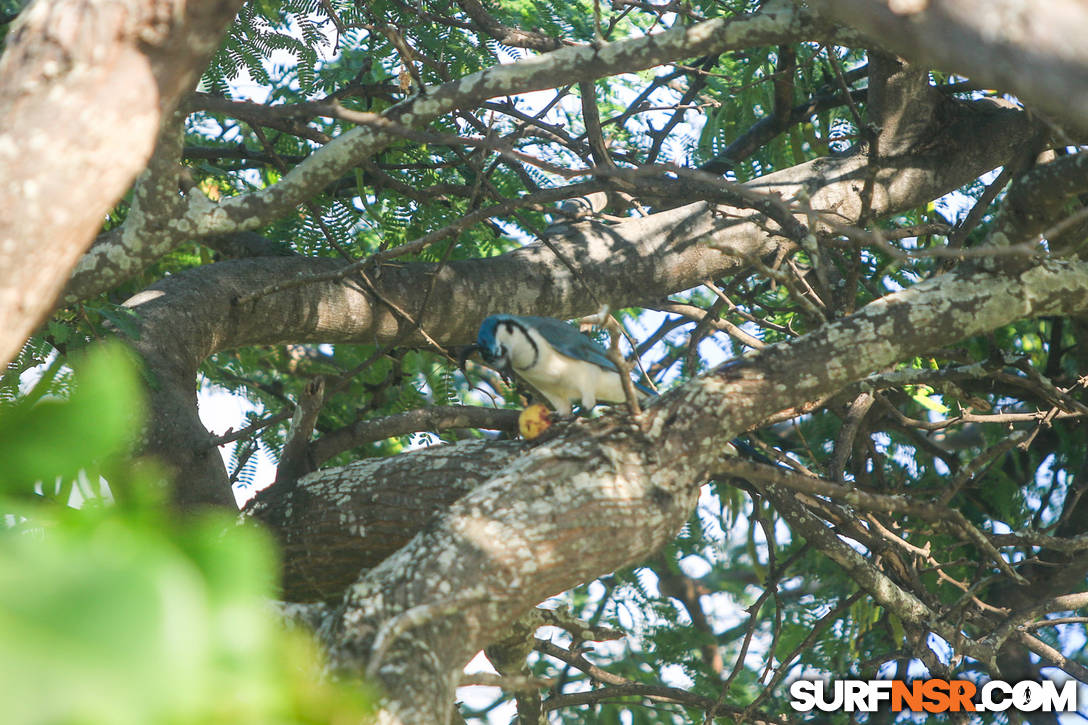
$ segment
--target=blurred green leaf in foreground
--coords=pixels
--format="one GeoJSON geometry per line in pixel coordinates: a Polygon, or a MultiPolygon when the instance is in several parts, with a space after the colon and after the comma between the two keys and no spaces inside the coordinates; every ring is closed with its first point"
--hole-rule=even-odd
{"type": "Polygon", "coordinates": [[[359,689],[320,683],[320,661],[307,636],[285,629],[270,607],[277,568],[273,542],[256,528],[238,526],[228,515],[208,514],[179,522],[159,505],[163,486],[158,469],[129,455],[144,412],[136,365],[120,345],[92,348],[73,368],[74,388],[65,400],[42,394],[57,371],[53,365],[30,391],[0,410],[0,684],[0,711],[6,724],[55,723],[264,723],[359,722],[369,708],[359,689]],[[110,495],[103,497],[100,476],[109,482],[110,495]]]}

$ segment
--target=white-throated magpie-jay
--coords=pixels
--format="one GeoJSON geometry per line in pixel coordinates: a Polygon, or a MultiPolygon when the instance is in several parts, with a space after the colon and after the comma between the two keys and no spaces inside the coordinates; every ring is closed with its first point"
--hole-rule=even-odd
{"type": "MultiPolygon", "coordinates": [[[[571,414],[571,401],[578,401],[586,413],[599,402],[620,403],[625,397],[619,371],[603,347],[564,322],[553,318],[499,314],[487,317],[480,326],[476,343],[463,353],[463,358],[477,349],[486,363],[506,374],[516,373],[548,400],[559,415],[564,416],[571,414]]],[[[637,383],[636,388],[646,394],[653,393],[637,383]]]]}

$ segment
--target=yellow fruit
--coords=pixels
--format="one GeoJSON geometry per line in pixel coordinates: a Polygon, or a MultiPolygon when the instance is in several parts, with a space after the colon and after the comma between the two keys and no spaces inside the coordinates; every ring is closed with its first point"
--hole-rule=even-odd
{"type": "Polygon", "coordinates": [[[523,410],[519,417],[519,430],[523,438],[531,440],[541,435],[551,424],[550,412],[547,407],[541,404],[534,404],[523,410]]]}

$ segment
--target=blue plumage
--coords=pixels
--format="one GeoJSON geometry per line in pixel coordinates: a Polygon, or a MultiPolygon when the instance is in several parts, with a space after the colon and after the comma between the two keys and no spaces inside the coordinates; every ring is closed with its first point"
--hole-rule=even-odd
{"type": "MultiPolygon", "coordinates": [[[[587,412],[599,401],[621,403],[624,399],[619,371],[603,347],[566,323],[553,318],[501,314],[489,316],[480,326],[475,347],[489,365],[516,373],[540,392],[563,416],[571,411],[570,401],[578,401],[587,412]]],[[[645,394],[653,394],[648,389],[636,383],[636,387],[645,394]]]]}
{"type": "Polygon", "coordinates": [[[483,321],[478,334],[477,343],[482,350],[494,350],[496,345],[496,331],[500,323],[504,321],[535,329],[556,350],[572,358],[585,360],[606,369],[617,371],[616,366],[608,356],[606,350],[595,341],[584,335],[569,324],[553,318],[496,314],[490,316],[483,321]]]}
{"type": "MultiPolygon", "coordinates": [[[[571,413],[571,401],[580,401],[583,411],[588,411],[599,401],[618,403],[625,400],[619,371],[603,347],[568,324],[553,318],[498,314],[487,317],[480,326],[476,343],[465,354],[477,349],[486,363],[499,369],[506,374],[515,373],[529,383],[547,399],[561,416],[571,413]]],[[[777,465],[741,438],[732,441],[730,455],[740,454],[765,464],[777,465]]],[[[652,391],[634,382],[636,389],[647,395],[655,395],[652,391]]]]}

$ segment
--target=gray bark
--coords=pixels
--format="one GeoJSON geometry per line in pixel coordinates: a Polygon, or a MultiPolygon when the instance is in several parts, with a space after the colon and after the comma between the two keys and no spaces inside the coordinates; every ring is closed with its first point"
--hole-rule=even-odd
{"type": "Polygon", "coordinates": [[[0,198],[0,337],[0,364],[7,363],[51,310],[73,266],[89,246],[107,214],[148,161],[161,121],[173,112],[183,94],[191,90],[241,3],[236,0],[178,3],[156,0],[117,0],[89,3],[78,0],[37,0],[24,9],[7,36],[0,64],[0,174],[5,186],[0,198]]]}
{"type": "MultiPolygon", "coordinates": [[[[562,259],[543,244],[534,244],[494,258],[448,262],[436,273],[437,266],[422,263],[385,267],[369,275],[381,299],[356,280],[324,280],[268,294],[242,305],[234,302],[270,283],[336,272],[339,261],[308,258],[267,258],[227,261],[163,279],[125,303],[140,314],[140,335],[133,343],[159,383],[151,392],[153,414],[147,447],[178,473],[180,505],[233,504],[224,468],[196,414],[193,380],[198,366],[212,352],[244,346],[295,342],[423,344],[420,334],[381,300],[408,311],[432,339],[445,346],[472,341],[480,321],[503,299],[502,312],[541,314],[566,318],[595,312],[599,302],[618,308],[656,299],[732,272],[750,261],[773,253],[785,240],[762,216],[749,210],[701,202],[608,226],[588,223],[550,241],[562,259]],[[447,300],[446,307],[419,310],[417,291],[433,284],[432,299],[447,300]],[[457,317],[443,313],[450,306],[459,310],[457,317]],[[594,291],[595,299],[587,298],[585,284],[594,291]]],[[[756,179],[746,185],[749,190],[787,198],[806,195],[813,210],[827,214],[828,223],[857,224],[864,210],[879,217],[906,210],[951,191],[1008,160],[1035,131],[1024,113],[985,101],[972,104],[949,103],[944,112],[951,121],[917,154],[875,159],[861,153],[819,159],[756,179]]]]}
{"type": "MultiPolygon", "coordinates": [[[[529,450],[453,504],[443,515],[351,587],[327,635],[335,666],[350,671],[368,671],[388,688],[388,720],[409,723],[446,723],[457,675],[469,658],[538,602],[575,585],[643,559],[672,538],[691,513],[701,484],[716,467],[724,448],[736,434],[777,410],[831,393],[869,373],[911,355],[1026,317],[1083,313],[1088,307],[1088,265],[1080,262],[1049,262],[1035,266],[992,272],[963,269],[877,301],[855,314],[787,344],[780,344],[728,364],[664,396],[636,422],[616,414],[579,424],[557,439],[529,450]]],[[[925,625],[933,612],[885,577],[858,580],[874,597],[910,624],[925,625]]],[[[861,565],[848,547],[830,550],[852,571],[861,565]]]]}
{"type": "MultiPolygon", "coordinates": [[[[286,597],[343,601],[325,631],[335,667],[376,676],[389,693],[384,719],[409,723],[447,723],[457,676],[467,660],[545,597],[645,558],[676,535],[731,437],[780,410],[821,398],[894,362],[1025,317],[1084,313],[1088,307],[1088,264],[1065,260],[1003,265],[993,261],[955,271],[886,298],[787,345],[771,346],[662,396],[637,422],[617,412],[559,427],[556,437],[539,444],[473,442],[319,472],[265,495],[250,512],[278,532],[286,555],[286,597]]],[[[423,344],[415,323],[442,346],[466,342],[500,299],[503,311],[567,317],[654,300],[726,274],[801,241],[750,208],[700,202],[613,225],[574,224],[547,247],[537,244],[494,258],[435,265],[413,264],[366,269],[366,277],[336,277],[338,261],[284,257],[229,261],[163,279],[126,303],[139,314],[140,335],[132,342],[148,366],[153,416],[146,443],[177,475],[176,501],[182,506],[234,505],[221,459],[197,416],[194,380],[199,363],[216,351],[245,346],[305,342],[423,344]],[[418,291],[433,286],[432,296],[459,315],[419,307],[418,291]],[[311,282],[252,295],[268,284],[306,278],[311,282]]],[[[823,158],[750,181],[746,189],[805,203],[812,210],[795,218],[816,233],[902,212],[934,199],[1017,157],[1041,136],[1027,113],[991,102],[962,103],[938,98],[925,81],[926,60],[947,61],[977,79],[994,78],[1059,119],[1078,108],[1085,56],[1075,43],[1041,62],[1034,51],[1045,46],[1039,25],[1014,31],[959,16],[954,3],[935,1],[909,21],[933,33],[916,33],[871,4],[821,0],[814,4],[916,62],[911,66],[881,55],[871,76],[875,147],[847,155],[823,158]],[[1033,78],[1049,73],[1037,90],[1003,57],[991,71],[973,66],[968,39],[989,34],[998,40],[985,53],[1022,54],[1033,78]],[[958,17],[943,37],[931,24],[958,17]],[[958,41],[935,49],[933,38],[958,41]]],[[[177,194],[177,128],[164,128],[124,230],[103,237],[68,284],[69,300],[94,294],[135,273],[181,241],[258,228],[309,198],[394,139],[387,132],[365,125],[330,142],[269,188],[213,204],[202,196],[177,194]]],[[[707,23],[601,47],[565,48],[446,84],[393,108],[383,119],[413,126],[496,95],[542,88],[724,50],[810,38],[844,38],[793,5],[774,0],[752,18],[707,23]]],[[[34,185],[22,187],[33,212],[20,229],[30,240],[45,217],[64,244],[64,256],[26,258],[44,267],[34,292],[48,301],[84,242],[91,216],[98,220],[147,157],[160,120],[192,77],[171,74],[159,108],[148,107],[149,78],[143,77],[125,111],[140,141],[95,194],[70,200],[82,217],[50,218],[34,185]]],[[[957,623],[934,622],[931,609],[866,563],[781,491],[767,488],[787,519],[905,623],[955,635],[957,623]]],[[[1059,218],[1063,202],[1084,187],[1079,157],[1025,175],[990,241],[1016,244],[1059,218]]],[[[216,6],[183,32],[220,23],[227,6],[216,6]]],[[[14,241],[1,237],[0,265],[22,253],[14,241]]],[[[112,159],[110,140],[93,138],[89,155],[112,159]]],[[[985,642],[969,642],[964,650],[982,658],[995,653],[985,642]]],[[[186,56],[179,34],[161,42],[170,53],[186,56]]],[[[0,228],[24,210],[0,205],[0,228]]],[[[0,168],[14,158],[0,134],[0,168]]],[[[14,67],[10,50],[0,63],[0,79],[14,67]]],[[[0,116],[18,107],[0,92],[0,116]]],[[[23,303],[0,295],[0,313],[23,303]]],[[[14,276],[14,288],[26,294],[29,277],[14,276]]],[[[26,28],[47,27],[38,9],[26,28]]],[[[57,110],[35,105],[29,117],[57,110]]],[[[676,196],[697,193],[676,182],[676,196]]],[[[21,310],[33,322],[44,312],[21,310]]]]}
{"type": "MultiPolygon", "coordinates": [[[[831,30],[785,0],[771,0],[758,14],[733,20],[714,19],[688,27],[679,26],[662,33],[605,44],[599,47],[573,46],[488,69],[427,90],[400,103],[373,119],[416,127],[456,109],[473,107],[489,98],[559,86],[574,80],[591,80],[613,74],[647,68],[691,56],[720,53],[730,49],[794,41],[804,36],[831,35],[831,30]]],[[[267,188],[213,203],[199,192],[188,195],[184,209],[177,209],[177,201],[159,195],[164,205],[144,208],[143,213],[158,217],[151,226],[140,215],[132,219],[133,229],[126,234],[102,239],[79,264],[65,291],[65,301],[70,302],[97,294],[130,277],[182,241],[260,228],[289,212],[399,138],[379,127],[363,125],[340,135],[295,166],[281,181],[267,188]]]]}
{"type": "Polygon", "coordinates": [[[1088,27],[1088,6],[1078,0],[1047,0],[1043,2],[1017,0],[807,0],[806,5],[827,18],[857,31],[863,36],[853,43],[854,47],[864,44],[896,53],[921,66],[962,74],[984,87],[995,88],[1015,95],[1032,108],[1069,130],[1082,134],[1088,130],[1088,98],[1083,91],[1088,72],[1088,39],[1084,33],[1073,30],[1088,27]]]}

